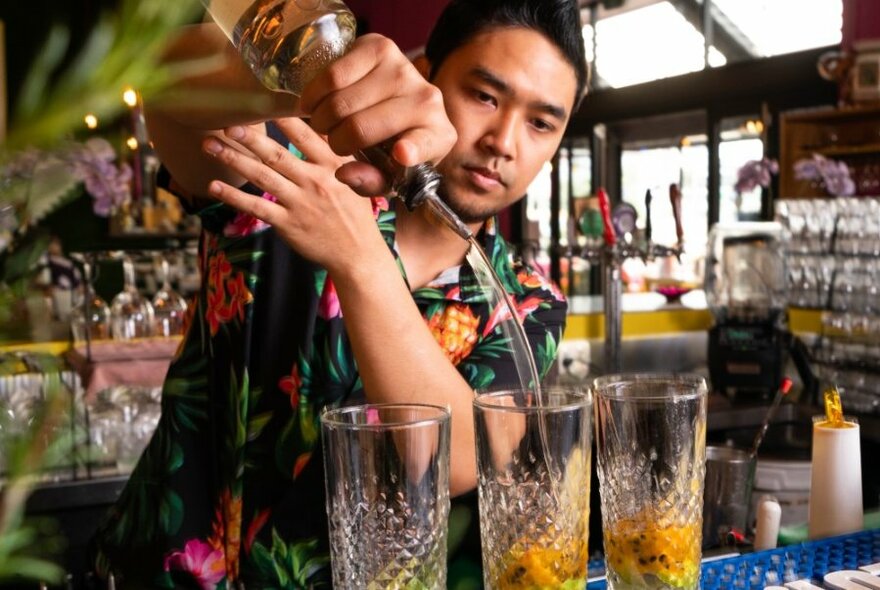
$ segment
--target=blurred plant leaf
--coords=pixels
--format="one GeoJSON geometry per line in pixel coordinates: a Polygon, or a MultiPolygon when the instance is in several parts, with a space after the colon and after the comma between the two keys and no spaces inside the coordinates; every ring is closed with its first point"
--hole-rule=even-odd
{"type": "Polygon", "coordinates": [[[123,0],[116,11],[105,14],[93,28],[82,49],[63,72],[56,71],[68,47],[68,31],[59,25],[53,28],[45,45],[32,67],[10,125],[5,150],[15,150],[30,145],[44,146],[66,137],[82,127],[84,114],[93,113],[100,121],[112,118],[127,109],[120,96],[127,87],[134,88],[144,96],[148,96],[167,86],[179,75],[175,67],[160,64],[161,52],[170,35],[181,25],[193,20],[200,6],[198,0],[123,0]]]}
{"type": "Polygon", "coordinates": [[[68,49],[70,36],[67,27],[56,24],[51,29],[42,50],[35,59],[23,84],[13,120],[24,119],[35,116],[41,100],[48,90],[51,76],[64,57],[68,49]]]}
{"type": "Polygon", "coordinates": [[[50,239],[49,233],[43,231],[33,231],[26,236],[14,251],[8,252],[2,264],[2,280],[6,283],[13,283],[29,275],[35,267],[40,257],[47,249],[50,239]]]}
{"type": "Polygon", "coordinates": [[[6,460],[8,477],[0,489],[0,581],[30,579],[53,583],[59,583],[64,572],[59,566],[44,558],[52,540],[45,530],[24,518],[26,500],[39,480],[39,475],[71,458],[76,440],[83,437],[85,433],[76,431],[70,426],[70,393],[62,387],[59,374],[47,374],[45,399],[35,412],[26,428],[12,428],[9,417],[0,412],[0,448],[6,460]]]}
{"type": "Polygon", "coordinates": [[[48,154],[38,162],[29,178],[15,179],[4,186],[0,195],[0,201],[15,205],[19,212],[19,217],[24,225],[34,225],[56,208],[82,194],[82,181],[71,173],[69,164],[48,154]]]}

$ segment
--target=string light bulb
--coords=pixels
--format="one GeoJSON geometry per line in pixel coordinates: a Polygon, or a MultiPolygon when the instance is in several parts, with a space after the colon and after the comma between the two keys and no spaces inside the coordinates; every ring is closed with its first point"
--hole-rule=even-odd
{"type": "Polygon", "coordinates": [[[133,135],[126,140],[126,144],[128,148],[132,150],[132,151],[137,150],[139,145],[137,140],[133,135]]]}
{"type": "Polygon", "coordinates": [[[127,88],[123,93],[123,102],[130,107],[135,107],[138,102],[138,98],[137,94],[135,90],[131,88],[127,88]]]}
{"type": "Polygon", "coordinates": [[[745,128],[748,133],[754,135],[760,135],[764,129],[764,125],[762,121],[758,120],[748,120],[745,124],[745,128]]]}
{"type": "Polygon", "coordinates": [[[92,130],[96,129],[98,125],[98,121],[97,117],[93,114],[90,113],[85,115],[84,120],[85,124],[88,129],[92,130]]]}

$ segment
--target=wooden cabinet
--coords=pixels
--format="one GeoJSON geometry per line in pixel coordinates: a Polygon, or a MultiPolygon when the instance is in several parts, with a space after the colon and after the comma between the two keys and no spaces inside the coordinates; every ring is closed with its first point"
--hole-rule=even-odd
{"type": "Polygon", "coordinates": [[[880,104],[869,107],[862,106],[843,109],[828,109],[792,112],[782,116],[781,123],[779,194],[781,198],[814,197],[828,196],[821,183],[795,179],[794,165],[798,160],[818,154],[830,159],[842,161],[849,166],[851,176],[856,186],[856,195],[869,196],[880,195],[880,104]]]}

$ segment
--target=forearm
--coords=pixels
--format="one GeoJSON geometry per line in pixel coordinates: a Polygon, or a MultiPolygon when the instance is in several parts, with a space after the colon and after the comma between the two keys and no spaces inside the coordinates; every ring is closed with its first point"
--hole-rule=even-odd
{"type": "Polygon", "coordinates": [[[331,274],[337,289],[341,307],[368,401],[376,403],[389,402],[421,402],[450,407],[452,415],[450,489],[453,494],[463,493],[476,485],[476,464],[472,405],[474,392],[447,358],[431,334],[399,272],[391,254],[383,244],[384,255],[378,255],[349,272],[331,274]]]}

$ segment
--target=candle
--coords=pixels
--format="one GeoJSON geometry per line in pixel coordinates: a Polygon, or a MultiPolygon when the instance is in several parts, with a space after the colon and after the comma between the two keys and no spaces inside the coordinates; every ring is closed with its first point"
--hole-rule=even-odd
{"type": "Polygon", "coordinates": [[[5,49],[5,39],[4,22],[0,19],[0,144],[5,140],[7,123],[7,106],[6,83],[7,77],[6,72],[5,49]]]}

